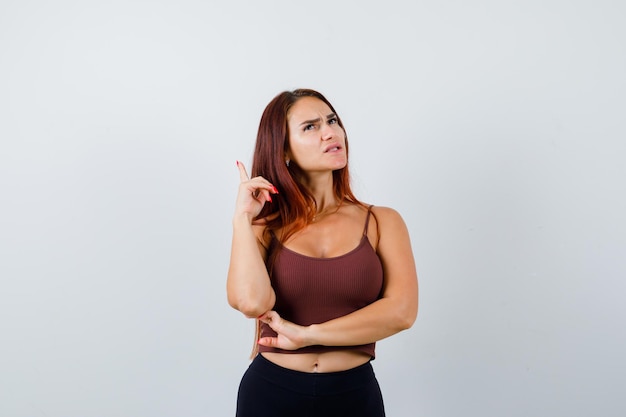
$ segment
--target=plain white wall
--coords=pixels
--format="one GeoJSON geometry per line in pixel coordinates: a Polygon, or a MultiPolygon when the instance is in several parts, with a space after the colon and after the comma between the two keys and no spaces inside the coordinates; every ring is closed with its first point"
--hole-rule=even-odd
{"type": "Polygon", "coordinates": [[[260,115],[267,102],[281,90],[307,86],[322,91],[334,104],[348,128],[355,190],[365,202],[394,207],[403,214],[412,236],[421,289],[420,316],[411,330],[379,343],[375,365],[390,416],[623,416],[626,411],[622,397],[625,387],[626,309],[621,302],[626,290],[625,170],[626,60],[626,6],[620,1],[324,1],[309,3],[286,1],[82,1],[5,0],[0,5],[0,409],[2,417],[233,416],[236,391],[252,341],[252,324],[227,306],[225,295],[231,216],[238,179],[236,159],[249,163],[260,115]]]}

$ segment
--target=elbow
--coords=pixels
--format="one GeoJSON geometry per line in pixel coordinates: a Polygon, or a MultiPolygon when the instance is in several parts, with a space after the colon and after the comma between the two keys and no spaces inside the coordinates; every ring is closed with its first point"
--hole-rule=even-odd
{"type": "Polygon", "coordinates": [[[256,318],[269,311],[273,308],[274,303],[272,294],[268,300],[250,299],[251,298],[245,299],[239,298],[229,297],[228,301],[231,307],[239,311],[243,314],[248,318],[256,318]]]}
{"type": "Polygon", "coordinates": [[[250,304],[243,304],[232,307],[239,311],[248,318],[257,318],[271,309],[264,308],[258,305],[250,304]]]}
{"type": "Polygon", "coordinates": [[[404,302],[399,303],[398,313],[399,317],[399,322],[402,328],[401,330],[407,330],[411,328],[415,322],[417,318],[419,301],[419,294],[416,288],[414,293],[410,296],[404,298],[404,302]]]}
{"type": "Polygon", "coordinates": [[[404,315],[399,318],[398,323],[398,330],[401,331],[407,330],[411,328],[415,322],[416,316],[406,315],[404,315]]]}
{"type": "Polygon", "coordinates": [[[396,322],[398,327],[398,331],[402,331],[407,330],[411,328],[415,322],[417,317],[417,305],[411,305],[406,305],[398,308],[395,322],[396,322]]]}

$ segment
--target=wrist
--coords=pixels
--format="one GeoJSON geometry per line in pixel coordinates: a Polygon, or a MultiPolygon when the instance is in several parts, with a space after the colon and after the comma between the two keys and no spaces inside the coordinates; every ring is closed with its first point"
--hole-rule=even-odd
{"type": "Polygon", "coordinates": [[[249,213],[236,213],[233,217],[232,222],[234,227],[249,226],[251,226],[253,218],[249,213]]]}
{"type": "Polygon", "coordinates": [[[305,327],[304,338],[305,346],[321,345],[319,337],[319,324],[313,324],[305,327]]]}

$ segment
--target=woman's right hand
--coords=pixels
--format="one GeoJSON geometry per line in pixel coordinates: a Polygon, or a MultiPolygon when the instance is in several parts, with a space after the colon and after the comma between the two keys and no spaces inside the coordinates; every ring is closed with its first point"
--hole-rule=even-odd
{"type": "Polygon", "coordinates": [[[264,178],[260,176],[250,179],[244,166],[240,161],[237,161],[237,165],[240,175],[240,182],[235,211],[235,217],[242,215],[247,216],[251,222],[261,211],[266,202],[272,202],[271,194],[278,194],[276,187],[264,178]]]}

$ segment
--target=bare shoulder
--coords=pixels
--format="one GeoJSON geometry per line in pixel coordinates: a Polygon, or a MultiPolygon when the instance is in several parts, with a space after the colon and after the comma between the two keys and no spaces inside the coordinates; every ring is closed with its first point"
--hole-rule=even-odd
{"type": "Polygon", "coordinates": [[[381,206],[373,206],[371,210],[378,223],[381,233],[385,231],[386,229],[399,227],[405,229],[406,227],[403,219],[399,212],[392,208],[381,206]]]}
{"type": "Polygon", "coordinates": [[[401,215],[396,210],[386,207],[374,207],[372,210],[378,220],[379,240],[376,250],[383,263],[385,270],[385,275],[388,281],[403,283],[401,287],[403,291],[409,288],[413,288],[416,282],[416,274],[412,248],[408,229],[401,215]]]}
{"type": "Polygon", "coordinates": [[[369,224],[367,234],[374,249],[378,252],[381,248],[381,243],[383,247],[388,246],[388,242],[392,242],[400,237],[407,235],[406,227],[400,214],[395,210],[391,208],[382,206],[372,206],[368,204],[367,206],[372,214],[369,224]]]}
{"type": "Polygon", "coordinates": [[[409,242],[409,236],[408,229],[404,220],[398,211],[392,208],[376,206],[372,208],[372,212],[376,220],[376,228],[378,235],[379,250],[386,247],[395,247],[398,245],[404,245],[409,242]]]}

